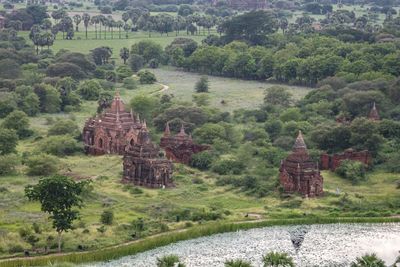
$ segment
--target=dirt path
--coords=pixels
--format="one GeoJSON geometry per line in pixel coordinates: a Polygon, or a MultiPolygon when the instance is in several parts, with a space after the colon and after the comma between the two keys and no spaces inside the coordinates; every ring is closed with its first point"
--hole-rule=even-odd
{"type": "Polygon", "coordinates": [[[157,82],[158,83],[155,83],[159,85],[163,87],[159,90],[151,93],[150,95],[152,95],[164,92],[168,90],[169,90],[170,87],[167,85],[157,82]]]}

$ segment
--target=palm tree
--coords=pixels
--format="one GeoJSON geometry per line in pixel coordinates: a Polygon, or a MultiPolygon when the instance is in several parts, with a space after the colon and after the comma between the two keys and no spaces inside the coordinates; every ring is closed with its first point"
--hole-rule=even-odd
{"type": "Polygon", "coordinates": [[[242,260],[238,259],[236,260],[232,260],[226,261],[224,265],[226,266],[224,267],[252,267],[252,266],[249,262],[242,260]]]}
{"type": "Polygon", "coordinates": [[[99,22],[99,16],[93,16],[91,19],[91,23],[94,24],[95,28],[95,39],[97,39],[97,25],[99,22]]]}
{"type": "Polygon", "coordinates": [[[79,24],[81,23],[82,19],[82,17],[78,14],[77,14],[73,16],[73,19],[75,23],[76,27],[75,31],[78,32],[79,30],[79,24]]]}
{"type": "Polygon", "coordinates": [[[180,263],[179,257],[175,255],[166,255],[161,258],[157,258],[157,267],[176,267],[174,266],[180,267],[184,267],[186,266],[182,263],[180,263]]]}
{"type": "Polygon", "coordinates": [[[124,24],[124,22],[120,20],[116,22],[116,27],[118,28],[119,34],[119,39],[121,39],[121,29],[123,28],[124,24]]]}
{"type": "Polygon", "coordinates": [[[367,254],[363,256],[356,259],[356,261],[351,263],[351,267],[385,267],[385,265],[384,261],[380,259],[374,253],[372,254],[367,254]]]}
{"type": "Polygon", "coordinates": [[[120,51],[120,55],[121,59],[123,59],[125,65],[127,60],[128,59],[130,54],[129,53],[129,49],[125,47],[123,47],[120,51]]]}
{"type": "Polygon", "coordinates": [[[294,267],[293,259],[290,257],[289,257],[287,253],[271,252],[263,256],[263,259],[264,267],[294,267]]]}
{"type": "Polygon", "coordinates": [[[84,13],[82,16],[83,22],[84,20],[85,31],[86,39],[88,38],[87,34],[87,30],[90,23],[90,15],[88,13],[84,13]]]}
{"type": "Polygon", "coordinates": [[[99,39],[101,39],[101,33],[102,29],[101,26],[104,25],[106,18],[102,15],[98,15],[98,19],[100,27],[99,30],[99,39]]]}

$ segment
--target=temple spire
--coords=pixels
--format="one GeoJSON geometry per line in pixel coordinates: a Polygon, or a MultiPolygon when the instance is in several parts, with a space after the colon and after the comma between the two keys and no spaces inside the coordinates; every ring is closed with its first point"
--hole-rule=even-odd
{"type": "Polygon", "coordinates": [[[140,123],[140,117],[138,112],[136,115],[136,122],[139,123],[140,123]]]}
{"type": "Polygon", "coordinates": [[[299,129],[299,132],[293,147],[293,150],[306,150],[307,148],[301,131],[299,129]]]}
{"type": "Polygon", "coordinates": [[[170,136],[170,133],[169,122],[167,122],[166,125],[164,133],[164,136],[170,136]]]}
{"type": "Polygon", "coordinates": [[[182,135],[186,135],[183,123],[181,126],[180,133],[182,135]]]}
{"type": "Polygon", "coordinates": [[[143,129],[146,129],[147,131],[147,125],[146,120],[143,120],[143,124],[142,125],[143,129]]]}
{"type": "Polygon", "coordinates": [[[368,116],[369,119],[375,121],[379,121],[380,119],[380,117],[378,111],[376,107],[376,104],[374,100],[373,105],[373,106],[368,116]]]}

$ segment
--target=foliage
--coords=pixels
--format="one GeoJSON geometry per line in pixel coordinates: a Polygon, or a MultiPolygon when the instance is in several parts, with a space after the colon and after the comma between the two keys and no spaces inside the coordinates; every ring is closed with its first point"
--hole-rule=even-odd
{"type": "Polygon", "coordinates": [[[156,82],[157,80],[155,75],[151,72],[147,70],[143,70],[145,71],[140,71],[138,74],[140,83],[143,84],[152,84],[156,82]]]}
{"type": "Polygon", "coordinates": [[[132,54],[129,59],[129,65],[132,71],[134,72],[138,72],[144,65],[144,59],[141,55],[133,54],[132,54]]]}
{"type": "Polygon", "coordinates": [[[6,117],[2,123],[1,126],[7,129],[10,129],[15,131],[19,137],[20,138],[24,138],[29,137],[32,133],[32,132],[29,128],[29,120],[27,116],[24,112],[16,110],[17,111],[14,111],[8,115],[6,117]]]}
{"type": "Polygon", "coordinates": [[[140,114],[141,118],[147,119],[149,122],[152,115],[152,114],[157,107],[158,103],[158,99],[154,97],[142,94],[131,99],[130,103],[129,103],[134,112],[140,114]]]}
{"type": "Polygon", "coordinates": [[[349,180],[354,184],[356,184],[367,179],[366,174],[365,166],[363,163],[356,161],[348,160],[346,160],[341,162],[340,166],[336,169],[336,173],[342,177],[349,180]]]}
{"type": "Polygon", "coordinates": [[[10,175],[11,174],[15,173],[16,169],[16,166],[18,166],[20,161],[18,157],[19,156],[17,156],[13,154],[7,154],[9,155],[4,155],[0,156],[0,176],[10,175]]]}
{"type": "Polygon", "coordinates": [[[264,267],[294,267],[293,259],[290,257],[285,253],[274,252],[270,252],[263,256],[263,261],[264,267]]]}
{"type": "Polygon", "coordinates": [[[88,100],[97,100],[99,96],[102,89],[102,88],[98,81],[94,80],[86,80],[80,84],[78,90],[83,99],[88,100]]]}
{"type": "Polygon", "coordinates": [[[112,210],[106,210],[101,214],[100,221],[101,223],[107,225],[112,225],[114,220],[114,214],[112,210]]]}
{"type": "Polygon", "coordinates": [[[82,148],[80,144],[78,144],[77,140],[72,137],[73,136],[67,135],[56,135],[54,136],[50,136],[40,142],[39,147],[41,151],[42,152],[58,156],[61,156],[70,155],[76,152],[78,152],[82,150],[82,148]]]}
{"type": "Polygon", "coordinates": [[[376,255],[377,254],[367,254],[363,256],[356,259],[356,261],[351,263],[351,267],[384,267],[386,266],[383,260],[379,259],[376,255]]]}
{"type": "Polygon", "coordinates": [[[180,264],[179,257],[175,255],[166,255],[161,258],[157,258],[157,264],[156,262],[157,267],[173,267],[177,266],[180,267],[184,267],[185,265],[181,263],[180,264]]]}
{"type": "Polygon", "coordinates": [[[73,121],[69,119],[62,119],[58,120],[49,128],[48,133],[49,136],[56,135],[70,135],[75,138],[79,137],[80,133],[80,130],[77,124],[73,121]]]}
{"type": "Polygon", "coordinates": [[[264,103],[268,105],[277,105],[283,107],[287,107],[291,105],[292,103],[292,95],[286,88],[279,86],[273,86],[265,90],[265,92],[264,103]]]}
{"type": "Polygon", "coordinates": [[[203,76],[196,82],[195,87],[195,91],[198,93],[203,93],[208,92],[209,88],[208,76],[203,76]]]}
{"type": "Polygon", "coordinates": [[[232,174],[240,174],[242,173],[245,166],[241,160],[235,159],[220,159],[212,163],[212,171],[213,171],[221,175],[232,174]]]}
{"type": "Polygon", "coordinates": [[[59,160],[55,157],[50,155],[44,154],[36,154],[38,155],[34,155],[27,158],[24,163],[27,167],[27,174],[36,176],[45,175],[43,176],[50,175],[56,173],[59,167],[59,160]]]}
{"type": "Polygon", "coordinates": [[[238,259],[236,260],[229,260],[224,263],[224,266],[227,267],[249,267],[253,266],[248,262],[243,260],[238,259]]]}
{"type": "Polygon", "coordinates": [[[85,188],[89,183],[85,181],[81,182],[75,182],[70,178],[63,176],[53,176],[46,178],[42,178],[37,185],[30,185],[25,188],[25,194],[30,201],[39,201],[41,205],[41,210],[50,214],[50,217],[53,221],[53,228],[55,228],[59,236],[58,247],[59,252],[61,252],[61,233],[72,229],[72,222],[78,218],[79,212],[72,208],[82,208],[83,200],[81,196],[85,188]]]}
{"type": "Polygon", "coordinates": [[[193,155],[190,163],[191,166],[197,168],[201,170],[208,170],[211,166],[212,163],[214,159],[213,155],[208,151],[202,151],[204,152],[197,153],[193,155]]]}
{"type": "Polygon", "coordinates": [[[16,152],[16,148],[18,141],[18,136],[15,130],[0,127],[0,155],[5,155],[11,153],[16,152]]]}

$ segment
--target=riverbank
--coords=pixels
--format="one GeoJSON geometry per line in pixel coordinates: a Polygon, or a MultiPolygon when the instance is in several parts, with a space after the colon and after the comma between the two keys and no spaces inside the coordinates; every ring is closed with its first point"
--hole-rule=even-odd
{"type": "Polygon", "coordinates": [[[177,230],[156,235],[140,240],[133,241],[128,243],[93,251],[74,253],[57,254],[28,258],[17,258],[0,261],[0,267],[42,266],[59,262],[69,262],[77,264],[113,260],[125,256],[132,255],[152,249],[177,242],[220,233],[233,232],[233,231],[272,226],[285,225],[331,224],[338,223],[383,223],[400,222],[400,218],[390,217],[376,217],[364,218],[360,217],[356,218],[351,217],[345,218],[326,218],[317,217],[313,218],[296,219],[278,220],[273,220],[238,222],[228,222],[213,223],[177,230]]]}

